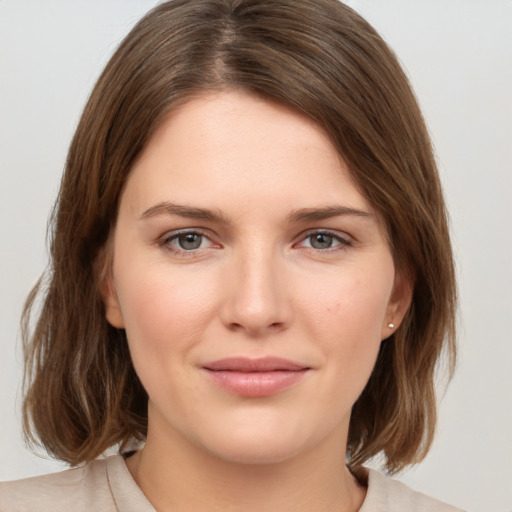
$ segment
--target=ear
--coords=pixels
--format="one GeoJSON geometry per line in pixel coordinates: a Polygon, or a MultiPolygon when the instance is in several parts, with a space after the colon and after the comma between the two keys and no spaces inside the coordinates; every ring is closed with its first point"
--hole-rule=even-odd
{"type": "Polygon", "coordinates": [[[125,327],[121,311],[117,294],[113,280],[112,273],[109,271],[107,275],[103,279],[101,283],[101,295],[105,309],[105,315],[107,320],[113,327],[121,329],[125,327]]]}
{"type": "Polygon", "coordinates": [[[112,259],[113,257],[111,243],[111,238],[107,243],[99,252],[95,262],[96,272],[100,286],[100,293],[104,306],[106,319],[113,327],[121,329],[125,327],[114,282],[112,270],[112,259]]]}
{"type": "Polygon", "coordinates": [[[411,304],[414,287],[413,279],[400,272],[396,272],[393,288],[388,304],[381,333],[381,339],[383,340],[389,337],[397,330],[409,308],[411,304]]]}

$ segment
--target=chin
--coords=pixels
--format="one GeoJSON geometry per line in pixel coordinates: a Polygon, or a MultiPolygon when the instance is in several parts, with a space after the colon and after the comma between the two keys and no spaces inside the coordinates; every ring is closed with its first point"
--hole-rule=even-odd
{"type": "Polygon", "coordinates": [[[305,451],[315,443],[299,425],[290,425],[285,422],[278,424],[272,421],[264,424],[260,421],[247,425],[230,425],[231,428],[220,429],[218,432],[210,431],[207,439],[203,438],[200,443],[204,449],[218,458],[232,463],[248,465],[265,465],[281,463],[292,459],[305,451]]]}
{"type": "Polygon", "coordinates": [[[288,442],[280,443],[259,438],[256,442],[253,440],[246,442],[231,439],[229,446],[222,447],[218,447],[214,450],[210,449],[210,453],[218,458],[230,463],[245,465],[261,466],[279,464],[290,460],[297,456],[302,451],[301,447],[295,446],[288,442]]]}

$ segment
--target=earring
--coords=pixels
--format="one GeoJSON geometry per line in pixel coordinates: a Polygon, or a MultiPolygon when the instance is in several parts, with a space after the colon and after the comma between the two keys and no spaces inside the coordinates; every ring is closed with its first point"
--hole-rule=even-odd
{"type": "Polygon", "coordinates": [[[388,326],[391,330],[392,329],[394,328],[394,324],[393,323],[389,323],[388,326]]]}

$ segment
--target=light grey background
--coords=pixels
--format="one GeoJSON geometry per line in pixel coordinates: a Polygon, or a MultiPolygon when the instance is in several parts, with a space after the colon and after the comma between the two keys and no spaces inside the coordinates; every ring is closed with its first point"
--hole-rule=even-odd
{"type": "MultiPolygon", "coordinates": [[[[413,487],[469,510],[491,512],[512,511],[512,84],[512,0],[353,0],[348,3],[366,17],[393,46],[411,77],[433,136],[451,213],[461,298],[460,361],[458,371],[441,404],[439,433],[430,455],[419,467],[399,477],[413,487]]],[[[60,469],[59,464],[35,457],[24,448],[20,433],[20,398],[21,364],[18,325],[23,300],[46,263],[45,240],[46,220],[58,187],[68,145],[88,93],[112,51],[134,23],[156,0],[0,0],[0,323],[2,327],[0,337],[0,479],[12,479],[60,469]]]]}

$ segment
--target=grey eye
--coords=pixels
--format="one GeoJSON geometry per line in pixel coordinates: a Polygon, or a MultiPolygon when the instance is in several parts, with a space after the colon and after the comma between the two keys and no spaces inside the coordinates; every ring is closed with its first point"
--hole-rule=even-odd
{"type": "Polygon", "coordinates": [[[193,233],[185,233],[177,237],[177,241],[180,248],[184,250],[194,250],[200,248],[202,242],[203,236],[199,234],[193,233]]]}
{"type": "Polygon", "coordinates": [[[327,249],[333,246],[334,236],[324,233],[317,233],[309,236],[311,247],[318,249],[327,249]]]}

